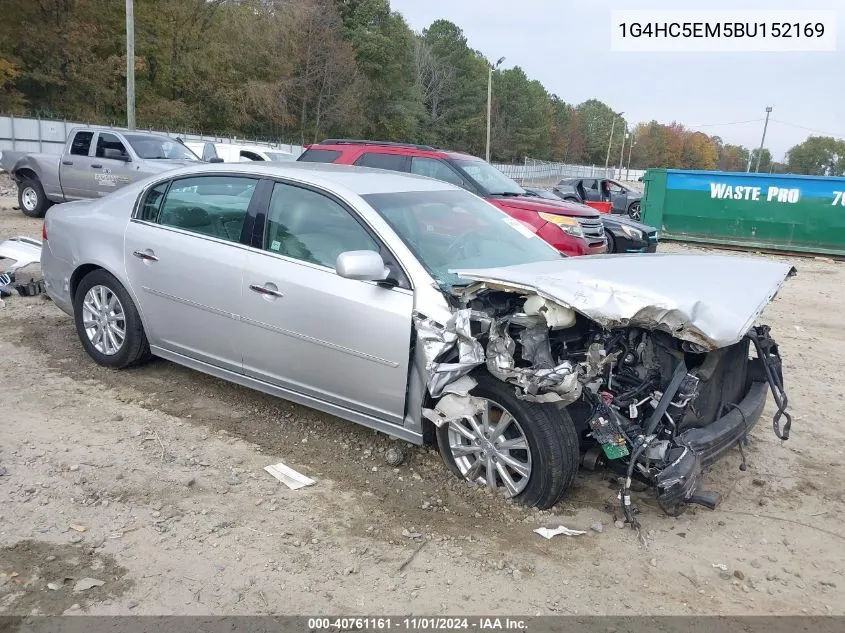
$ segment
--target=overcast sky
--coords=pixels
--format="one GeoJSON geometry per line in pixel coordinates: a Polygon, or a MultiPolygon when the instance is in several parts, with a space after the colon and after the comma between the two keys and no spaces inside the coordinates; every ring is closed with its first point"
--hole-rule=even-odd
{"type": "Polygon", "coordinates": [[[685,0],[404,0],[391,0],[391,7],[401,12],[414,30],[420,31],[439,18],[449,19],[463,29],[470,47],[480,51],[491,60],[506,56],[504,67],[521,66],[531,78],[540,80],[548,90],[574,105],[594,97],[623,112],[629,124],[655,119],[663,123],[677,121],[730,142],[752,147],[759,145],[766,105],[773,107],[765,144],[779,160],[788,149],[812,133],[845,138],[845,0],[810,0],[800,3],[793,0],[685,0]],[[795,9],[803,6],[808,9],[838,9],[837,52],[805,53],[610,53],[610,9],[730,9],[795,9]]]}

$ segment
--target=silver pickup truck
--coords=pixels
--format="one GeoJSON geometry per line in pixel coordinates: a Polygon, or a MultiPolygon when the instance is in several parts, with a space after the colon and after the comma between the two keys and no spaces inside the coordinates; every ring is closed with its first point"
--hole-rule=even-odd
{"type": "Polygon", "coordinates": [[[101,128],[81,127],[72,129],[62,154],[30,153],[11,151],[0,151],[0,167],[8,172],[17,185],[19,205],[24,214],[30,217],[43,217],[50,206],[55,203],[101,197],[125,185],[163,171],[200,162],[200,158],[178,141],[163,135],[101,128]]]}

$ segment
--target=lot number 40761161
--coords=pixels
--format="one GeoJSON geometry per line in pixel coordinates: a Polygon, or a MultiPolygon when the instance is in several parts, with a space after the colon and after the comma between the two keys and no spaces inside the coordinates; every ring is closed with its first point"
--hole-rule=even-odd
{"type": "Polygon", "coordinates": [[[832,204],[834,206],[838,205],[845,206],[845,192],[839,191],[833,191],[834,197],[832,204]]]}

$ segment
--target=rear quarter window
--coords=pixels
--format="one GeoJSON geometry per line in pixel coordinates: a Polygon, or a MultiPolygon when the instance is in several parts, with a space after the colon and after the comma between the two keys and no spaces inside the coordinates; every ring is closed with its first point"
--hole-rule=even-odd
{"type": "Polygon", "coordinates": [[[328,163],[333,163],[340,157],[341,152],[336,150],[320,149],[313,149],[313,148],[305,151],[297,160],[303,162],[328,163]]]}

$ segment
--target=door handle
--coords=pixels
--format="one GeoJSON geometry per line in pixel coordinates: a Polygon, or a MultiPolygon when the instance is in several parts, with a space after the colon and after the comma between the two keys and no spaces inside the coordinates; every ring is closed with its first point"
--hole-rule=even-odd
{"type": "Polygon", "coordinates": [[[155,255],[141,251],[134,251],[132,254],[136,257],[143,260],[148,261],[158,261],[158,259],[155,255]]]}
{"type": "Polygon", "coordinates": [[[282,292],[274,289],[268,288],[266,286],[255,284],[250,284],[250,289],[255,292],[262,295],[275,297],[280,298],[284,296],[282,292]]]}
{"type": "Polygon", "coordinates": [[[91,167],[95,169],[99,169],[103,167],[102,166],[101,164],[92,164],[91,167]]]}
{"type": "Polygon", "coordinates": [[[73,165],[73,161],[69,161],[66,160],[62,161],[63,166],[64,165],[69,166],[73,165]]]}

